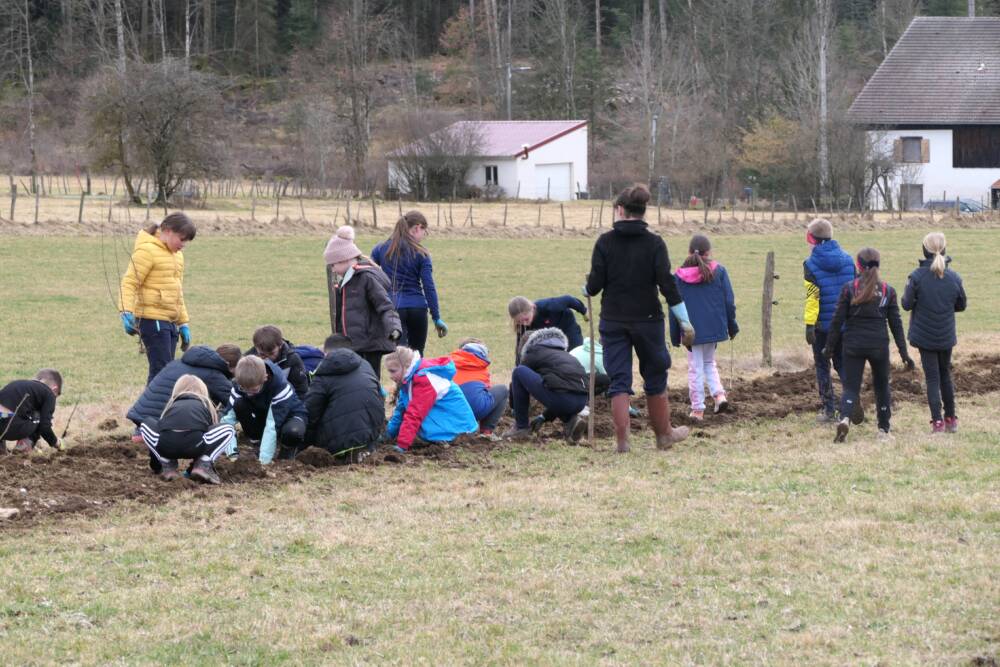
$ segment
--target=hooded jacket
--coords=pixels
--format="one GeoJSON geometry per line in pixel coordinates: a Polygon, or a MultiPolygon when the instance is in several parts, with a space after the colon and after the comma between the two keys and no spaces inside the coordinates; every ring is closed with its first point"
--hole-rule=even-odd
{"type": "Polygon", "coordinates": [[[377,440],[385,427],[385,410],[379,383],[371,367],[356,353],[348,349],[333,349],[321,362],[317,368],[305,399],[305,406],[308,412],[307,443],[320,447],[334,454],[368,446],[377,440]]]}
{"type": "MultiPolygon", "coordinates": [[[[35,434],[39,437],[44,438],[50,446],[56,447],[58,440],[52,428],[52,420],[57,401],[55,394],[47,385],[40,381],[33,379],[29,380],[14,380],[0,389],[0,404],[9,410],[13,411],[14,417],[5,417],[11,421],[26,421],[36,424],[35,434]]],[[[2,435],[4,430],[17,428],[10,422],[6,422],[0,431],[2,435]]],[[[0,417],[1,422],[4,417],[0,417]]]]}
{"type": "Polygon", "coordinates": [[[157,428],[158,432],[171,431],[208,431],[214,424],[210,411],[198,397],[190,394],[181,394],[159,420],[157,428]]]}
{"type": "MultiPolygon", "coordinates": [[[[903,310],[911,311],[908,333],[909,344],[918,348],[930,350],[949,350],[957,344],[955,313],[966,310],[967,300],[960,275],[948,268],[941,279],[929,269],[933,258],[928,258],[919,262],[919,267],[910,274],[901,303],[903,310]]],[[[950,264],[952,258],[948,257],[945,263],[950,264]]]]}
{"type": "Polygon", "coordinates": [[[174,253],[160,240],[158,234],[154,236],[143,230],[138,233],[127,269],[121,283],[119,310],[132,312],[138,319],[167,321],[179,325],[188,323],[189,319],[184,300],[182,285],[184,268],[184,257],[181,251],[174,253]]]}
{"type": "MultiPolygon", "coordinates": [[[[570,350],[570,354],[576,358],[586,370],[590,365],[590,357],[591,339],[587,337],[580,346],[570,350]]],[[[603,356],[603,347],[598,341],[594,351],[594,364],[599,375],[607,375],[604,365],[603,356]]]]}
{"type": "Polygon", "coordinates": [[[395,309],[410,308],[429,309],[433,320],[440,319],[439,303],[433,276],[433,269],[430,255],[417,252],[404,248],[391,260],[386,257],[391,240],[387,240],[373,247],[371,259],[382,268],[389,280],[391,296],[395,309]]]}
{"type": "Polygon", "coordinates": [[[453,380],[460,388],[477,418],[481,419],[491,411],[495,405],[494,398],[489,392],[492,385],[489,367],[491,363],[484,346],[478,345],[471,345],[454,351],[450,355],[456,369],[456,373],[453,380]]]}
{"type": "Polygon", "coordinates": [[[455,365],[449,357],[422,359],[419,354],[415,354],[414,360],[406,371],[394,412],[387,428],[388,436],[396,438],[398,446],[404,450],[409,448],[417,437],[430,442],[448,442],[454,440],[458,435],[477,432],[479,425],[463,393],[453,380],[455,373],[455,365]]]}
{"type": "MultiPolygon", "coordinates": [[[[259,451],[259,458],[262,463],[270,463],[277,449],[277,435],[290,418],[299,417],[304,424],[308,424],[308,414],[304,405],[285,378],[283,371],[271,361],[265,359],[266,379],[259,392],[248,396],[242,388],[234,384],[230,393],[230,410],[220,422],[236,425],[236,405],[242,403],[255,415],[267,415],[264,431],[262,435],[259,451]]],[[[233,452],[235,445],[235,435],[226,451],[233,452]]]]}
{"type": "Polygon", "coordinates": [[[844,285],[852,281],[856,275],[853,261],[850,255],[843,251],[835,240],[826,240],[813,247],[810,257],[804,261],[804,281],[807,293],[804,320],[806,325],[814,325],[819,331],[829,331],[831,321],[844,285]]]}
{"type": "Polygon", "coordinates": [[[127,414],[129,419],[138,425],[150,418],[159,418],[171,395],[175,384],[182,375],[189,374],[199,377],[207,386],[210,400],[217,405],[228,406],[232,383],[230,370],[224,359],[217,352],[205,346],[194,346],[185,352],[180,360],[171,361],[159,372],[147,386],[137,401],[132,405],[127,414]]]}
{"type": "Polygon", "coordinates": [[[574,314],[574,310],[582,315],[587,315],[587,309],[581,300],[568,294],[563,296],[540,299],[534,302],[535,308],[535,315],[530,324],[524,328],[517,327],[516,349],[517,353],[516,363],[519,363],[521,347],[523,343],[523,339],[529,332],[549,327],[556,327],[566,335],[570,349],[582,345],[583,339],[581,329],[574,314]]]}
{"type": "Polygon", "coordinates": [[[551,391],[589,394],[589,376],[583,365],[567,351],[567,340],[565,334],[557,328],[546,328],[531,333],[522,349],[521,364],[533,370],[541,376],[545,387],[551,391]]]}
{"type": "MultiPolygon", "coordinates": [[[[284,373],[286,378],[300,399],[304,399],[309,386],[309,374],[300,355],[293,349],[293,345],[286,340],[283,340],[277,358],[274,362],[284,373]]],[[[244,356],[258,356],[256,348],[252,347],[245,352],[244,356]]]]}
{"type": "Polygon", "coordinates": [[[839,339],[843,337],[843,350],[846,355],[853,351],[864,352],[888,348],[889,338],[887,331],[887,323],[901,356],[905,359],[908,355],[898,303],[896,291],[886,283],[879,284],[876,290],[874,299],[860,304],[851,303],[857,289],[858,281],[851,281],[843,287],[830,327],[826,348],[830,350],[836,349],[839,339]]]}
{"type": "Polygon", "coordinates": [[[363,260],[350,269],[335,289],[336,332],[351,338],[353,349],[358,352],[389,352],[395,349],[395,344],[388,336],[394,330],[402,331],[400,321],[389,295],[390,281],[380,267],[363,260]]]}
{"type": "MultiPolygon", "coordinates": [[[[675,274],[678,288],[687,308],[688,315],[696,333],[694,345],[723,342],[736,335],[739,329],[736,319],[735,297],[726,268],[712,260],[709,265],[713,272],[713,279],[707,283],[703,282],[701,273],[698,267],[680,267],[675,274]]],[[[671,341],[674,346],[679,346],[681,341],[681,330],[678,322],[671,312],[669,317],[671,341]]]]}
{"type": "Polygon", "coordinates": [[[628,322],[663,321],[663,310],[657,294],[659,290],[670,307],[679,304],[682,300],[670,271],[670,263],[666,244],[661,237],[649,231],[647,223],[640,220],[622,220],[614,222],[613,229],[599,236],[592,253],[591,268],[586,281],[586,291],[591,297],[601,293],[601,320],[628,322]]]}

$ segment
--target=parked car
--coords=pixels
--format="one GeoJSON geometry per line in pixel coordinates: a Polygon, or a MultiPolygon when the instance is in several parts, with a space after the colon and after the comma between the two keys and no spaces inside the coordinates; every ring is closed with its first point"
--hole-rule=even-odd
{"type": "MultiPolygon", "coordinates": [[[[948,211],[954,211],[956,204],[956,200],[933,200],[925,202],[923,210],[948,211]]],[[[959,199],[958,205],[960,213],[980,213],[984,211],[984,207],[977,201],[969,199],[959,199]]]]}

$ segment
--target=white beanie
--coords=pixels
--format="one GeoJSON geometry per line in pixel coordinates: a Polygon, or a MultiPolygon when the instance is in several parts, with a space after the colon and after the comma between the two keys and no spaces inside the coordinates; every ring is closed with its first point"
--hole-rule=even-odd
{"type": "Polygon", "coordinates": [[[361,256],[363,252],[354,244],[355,233],[354,228],[348,225],[344,225],[339,228],[336,233],[329,241],[326,246],[324,253],[324,257],[326,264],[330,265],[361,256]]]}

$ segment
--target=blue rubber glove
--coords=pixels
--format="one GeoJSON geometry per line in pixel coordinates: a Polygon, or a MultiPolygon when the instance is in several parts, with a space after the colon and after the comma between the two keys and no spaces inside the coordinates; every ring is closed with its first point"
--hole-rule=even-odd
{"type": "Polygon", "coordinates": [[[446,324],[442,319],[438,318],[439,319],[434,320],[434,326],[440,339],[446,336],[448,332],[448,328],[446,324]]]}
{"type": "Polygon", "coordinates": [[[138,332],[136,325],[134,314],[131,312],[125,311],[120,314],[121,319],[125,333],[129,335],[136,335],[138,332]]]}
{"type": "Polygon", "coordinates": [[[191,341],[191,334],[189,324],[184,324],[179,327],[179,333],[181,340],[181,348],[186,351],[190,345],[191,341]]]}

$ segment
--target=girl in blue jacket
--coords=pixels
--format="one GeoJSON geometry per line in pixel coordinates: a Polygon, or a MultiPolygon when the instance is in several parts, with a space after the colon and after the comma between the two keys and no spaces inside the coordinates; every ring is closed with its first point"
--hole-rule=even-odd
{"type": "MultiPolygon", "coordinates": [[[[687,307],[688,315],[696,333],[694,341],[688,352],[688,375],[691,410],[689,417],[695,421],[703,421],[706,397],[704,389],[706,382],[714,401],[714,412],[719,413],[728,410],[728,403],[718,370],[715,357],[717,344],[735,337],[739,330],[735,315],[735,296],[725,267],[711,259],[711,243],[705,235],[694,235],[689,245],[689,256],[675,274],[679,291],[687,307]]],[[[680,345],[681,331],[676,318],[670,315],[671,341],[676,346],[680,345]]]]}
{"type": "Polygon", "coordinates": [[[515,330],[516,338],[515,357],[516,363],[520,363],[520,351],[527,334],[544,328],[553,327],[560,329],[568,339],[568,349],[572,350],[583,344],[583,336],[573,311],[580,313],[586,321],[588,314],[587,309],[581,300],[570,295],[563,296],[540,299],[534,302],[522,296],[513,297],[508,304],[508,313],[515,330]]]}
{"type": "Polygon", "coordinates": [[[390,295],[402,325],[402,336],[399,343],[423,354],[428,332],[427,314],[429,309],[438,337],[447,336],[448,327],[441,318],[430,253],[422,244],[429,228],[425,215],[413,209],[400,217],[389,239],[375,246],[370,257],[387,275],[391,284],[390,295]]]}
{"type": "Polygon", "coordinates": [[[955,313],[966,309],[966,296],[961,279],[957,273],[948,268],[951,258],[946,256],[945,237],[943,233],[929,233],[923,240],[923,259],[916,270],[910,274],[901,303],[903,310],[912,311],[908,333],[909,344],[918,348],[926,381],[928,401],[931,413],[932,433],[955,433],[958,429],[953,386],[951,376],[951,361],[952,349],[957,343],[955,313]],[[944,405],[944,413],[942,416],[942,400],[944,405]]]}

